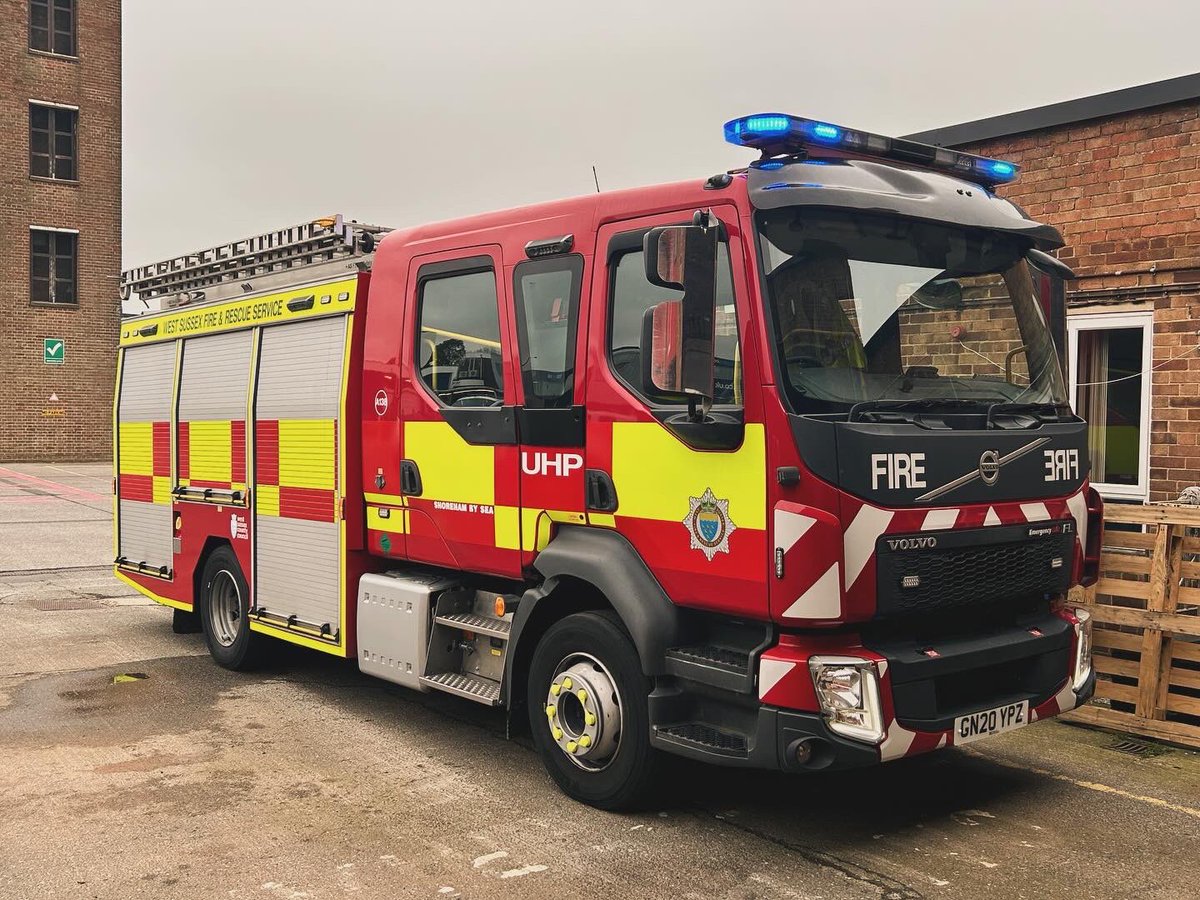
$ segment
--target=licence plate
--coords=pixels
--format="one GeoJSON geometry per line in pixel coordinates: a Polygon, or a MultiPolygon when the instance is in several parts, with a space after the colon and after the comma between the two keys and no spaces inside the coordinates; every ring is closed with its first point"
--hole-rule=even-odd
{"type": "Polygon", "coordinates": [[[994,735],[1010,731],[1028,724],[1029,718],[1029,705],[1028,700],[955,718],[954,725],[955,745],[960,745],[994,735]]]}

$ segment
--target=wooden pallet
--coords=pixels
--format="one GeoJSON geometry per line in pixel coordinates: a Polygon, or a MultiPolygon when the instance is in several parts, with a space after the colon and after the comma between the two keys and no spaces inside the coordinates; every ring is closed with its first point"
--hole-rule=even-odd
{"type": "Polygon", "coordinates": [[[1094,702],[1066,715],[1070,719],[1200,748],[1200,508],[1167,505],[1139,506],[1110,504],[1106,507],[1100,578],[1096,585],[1082,593],[1082,602],[1092,610],[1097,684],[1094,702]]]}

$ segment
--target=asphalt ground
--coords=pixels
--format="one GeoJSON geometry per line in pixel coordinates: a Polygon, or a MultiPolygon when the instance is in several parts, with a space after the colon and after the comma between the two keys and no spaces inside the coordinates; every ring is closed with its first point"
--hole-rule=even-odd
{"type": "Polygon", "coordinates": [[[171,634],[170,612],[134,594],[111,576],[110,469],[106,466],[1,465],[0,470],[0,898],[598,898],[1193,898],[1200,895],[1200,755],[1152,744],[1142,753],[1122,752],[1114,735],[1049,721],[960,749],[844,775],[801,777],[724,770],[677,761],[661,808],[637,815],[607,814],[571,803],[552,786],[525,736],[507,740],[504,716],[448,696],[421,695],[360,676],[352,663],[285,646],[262,672],[234,675],[209,662],[201,636],[171,634]]]}

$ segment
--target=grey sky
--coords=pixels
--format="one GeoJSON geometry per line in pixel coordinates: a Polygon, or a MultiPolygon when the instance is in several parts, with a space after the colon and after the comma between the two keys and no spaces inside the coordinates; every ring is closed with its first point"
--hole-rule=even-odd
{"type": "Polygon", "coordinates": [[[339,0],[124,0],[124,263],[132,266],[334,212],[387,225],[405,225],[590,191],[594,163],[604,190],[705,175],[750,161],[752,153],[722,143],[723,121],[746,112],[784,110],[895,135],[1194,72],[1200,5],[1190,0],[921,0],[754,3],[658,0],[592,2],[339,0]]]}

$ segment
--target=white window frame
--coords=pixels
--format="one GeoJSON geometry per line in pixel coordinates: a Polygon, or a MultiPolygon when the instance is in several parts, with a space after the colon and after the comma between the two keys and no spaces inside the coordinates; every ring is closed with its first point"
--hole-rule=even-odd
{"type": "Polygon", "coordinates": [[[1119,485],[1093,481],[1092,486],[1105,498],[1146,501],[1149,497],[1151,409],[1153,359],[1153,311],[1114,313],[1078,314],[1067,316],[1069,398],[1073,410],[1076,402],[1078,381],[1078,337],[1080,331],[1138,328],[1143,329],[1143,367],[1141,383],[1141,404],[1139,428],[1140,442],[1138,483],[1134,485],[1119,485]]]}

